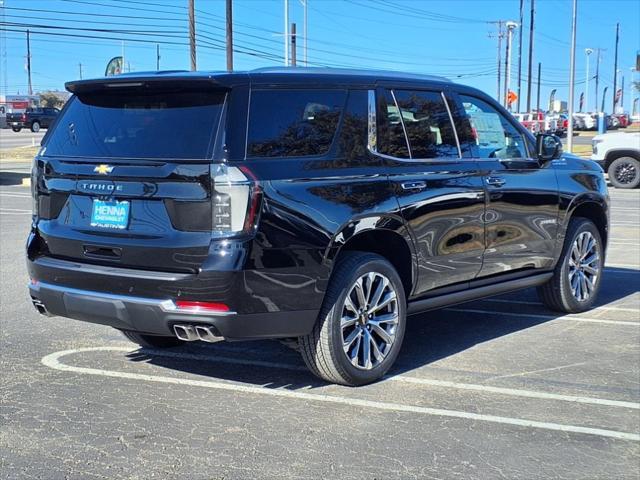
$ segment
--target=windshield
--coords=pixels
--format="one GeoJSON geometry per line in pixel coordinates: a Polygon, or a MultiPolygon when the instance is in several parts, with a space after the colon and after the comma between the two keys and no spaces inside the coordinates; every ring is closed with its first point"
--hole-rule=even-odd
{"type": "Polygon", "coordinates": [[[46,142],[44,154],[50,156],[164,159],[205,159],[210,158],[225,96],[224,92],[206,91],[173,92],[151,91],[118,91],[93,93],[74,96],[46,142]]]}

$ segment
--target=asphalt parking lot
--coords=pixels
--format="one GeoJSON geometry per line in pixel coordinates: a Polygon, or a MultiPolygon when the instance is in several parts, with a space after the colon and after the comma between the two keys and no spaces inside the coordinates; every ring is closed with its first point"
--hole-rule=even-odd
{"type": "Polygon", "coordinates": [[[28,129],[24,129],[19,132],[14,132],[10,129],[0,129],[0,151],[7,150],[18,147],[35,146],[39,145],[47,130],[44,129],[37,133],[33,133],[28,129]]]}
{"type": "Polygon", "coordinates": [[[348,388],[323,384],[308,374],[298,353],[275,341],[190,345],[162,352],[137,349],[117,332],[106,327],[38,315],[28,300],[23,250],[30,219],[29,190],[4,172],[0,186],[1,335],[2,401],[0,439],[0,475],[4,478],[80,479],[93,478],[177,478],[200,479],[295,478],[386,479],[390,478],[633,479],[640,478],[640,191],[612,190],[612,232],[603,287],[597,309],[583,314],[560,316],[543,308],[531,290],[411,317],[399,361],[386,380],[366,387],[348,388]]]}

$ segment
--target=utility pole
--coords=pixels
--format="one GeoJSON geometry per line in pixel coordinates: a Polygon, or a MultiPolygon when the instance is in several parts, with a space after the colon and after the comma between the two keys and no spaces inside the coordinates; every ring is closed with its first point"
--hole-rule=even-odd
{"type": "Polygon", "coordinates": [[[573,124],[574,102],[575,74],[575,59],[576,41],[577,19],[577,0],[573,0],[572,23],[571,38],[570,61],[569,97],[568,114],[567,146],[567,151],[572,152],[573,144],[573,124]]]}
{"type": "MultiPolygon", "coordinates": [[[[502,59],[502,39],[504,35],[503,29],[504,21],[500,20],[494,22],[497,26],[498,31],[496,35],[498,40],[497,49],[497,87],[496,100],[500,102],[502,97],[501,88],[501,81],[502,59]]],[[[488,34],[489,38],[493,38],[493,34],[488,34]]]]}
{"type": "Polygon", "coordinates": [[[618,55],[619,33],[619,23],[617,23],[616,26],[615,55],[614,53],[614,67],[613,90],[613,108],[611,113],[614,114],[616,107],[617,77],[618,67],[617,69],[618,61],[618,55]]]}
{"type": "Polygon", "coordinates": [[[590,57],[591,53],[593,53],[593,49],[589,48],[585,48],[586,60],[586,67],[585,90],[585,96],[584,101],[585,111],[588,111],[588,103],[589,89],[590,79],[589,75],[590,57]]]}
{"type": "Polygon", "coordinates": [[[196,54],[196,47],[195,24],[195,13],[194,0],[188,0],[188,12],[189,30],[190,52],[190,59],[191,71],[195,71],[197,69],[196,54]]]}
{"type": "Polygon", "coordinates": [[[540,95],[541,89],[540,91],[541,83],[541,62],[538,62],[538,67],[537,88],[537,110],[539,113],[540,109],[540,95]]]}
{"type": "Polygon", "coordinates": [[[303,19],[304,38],[303,49],[304,64],[306,68],[308,65],[308,57],[307,53],[308,39],[308,0],[302,0],[303,4],[303,10],[304,14],[303,19]]]}
{"type": "Polygon", "coordinates": [[[511,47],[512,43],[513,31],[517,26],[516,22],[508,21],[506,22],[507,32],[507,40],[505,60],[505,75],[504,100],[504,104],[505,108],[511,110],[508,98],[509,96],[511,76],[511,47]]]}
{"type": "Polygon", "coordinates": [[[598,48],[596,50],[597,54],[596,63],[595,85],[595,112],[598,112],[598,101],[599,79],[599,68],[601,56],[601,50],[602,49],[598,48]]]}
{"type": "Polygon", "coordinates": [[[290,40],[289,35],[289,0],[284,0],[284,65],[289,67],[289,44],[290,40]]]}
{"type": "Polygon", "coordinates": [[[226,0],[226,65],[229,72],[233,71],[233,31],[232,8],[232,0],[226,0]]]}
{"type": "Polygon", "coordinates": [[[28,91],[29,95],[33,95],[32,83],[31,68],[31,61],[30,38],[30,32],[28,28],[26,32],[27,52],[27,56],[26,60],[27,64],[28,86],[28,91]]]}
{"type": "Polygon", "coordinates": [[[297,40],[296,33],[296,23],[292,23],[291,26],[291,66],[295,67],[297,62],[297,51],[296,44],[297,40]]]}
{"type": "Polygon", "coordinates": [[[156,68],[159,72],[160,68],[160,48],[158,43],[156,46],[156,68]]]}
{"type": "Polygon", "coordinates": [[[625,84],[624,79],[624,75],[622,75],[621,80],[621,89],[620,104],[622,112],[623,114],[624,112],[624,90],[625,84]]]}
{"type": "Polygon", "coordinates": [[[82,63],[80,63],[78,64],[79,68],[79,79],[82,80],[83,78],[82,63]]]}
{"type": "Polygon", "coordinates": [[[531,98],[532,76],[533,53],[534,37],[534,29],[535,7],[535,0],[531,0],[530,19],[529,51],[528,68],[528,74],[527,97],[527,112],[531,112],[531,98]]]}
{"type": "Polygon", "coordinates": [[[522,48],[523,22],[524,0],[520,0],[519,19],[519,23],[520,27],[519,31],[518,50],[518,69],[517,92],[517,112],[520,112],[521,92],[521,84],[522,62],[522,48]]]}

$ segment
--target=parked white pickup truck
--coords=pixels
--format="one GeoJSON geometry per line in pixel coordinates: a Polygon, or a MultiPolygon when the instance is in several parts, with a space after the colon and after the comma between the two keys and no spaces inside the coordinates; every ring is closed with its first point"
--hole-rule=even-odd
{"type": "Polygon", "coordinates": [[[593,152],[591,159],[599,163],[608,174],[610,183],[618,188],[637,188],[640,184],[640,132],[636,133],[608,133],[595,136],[592,141],[593,152]]]}

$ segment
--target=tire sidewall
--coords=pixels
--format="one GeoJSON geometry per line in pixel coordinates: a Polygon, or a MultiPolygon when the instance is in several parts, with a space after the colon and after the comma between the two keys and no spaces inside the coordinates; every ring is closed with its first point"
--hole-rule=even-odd
{"type": "Polygon", "coordinates": [[[389,369],[394,363],[400,351],[406,327],[406,307],[405,294],[401,280],[393,266],[383,258],[379,257],[365,262],[360,265],[348,276],[348,280],[340,286],[341,291],[328,314],[326,319],[329,323],[330,348],[332,349],[334,358],[338,359],[342,375],[352,384],[359,385],[370,383],[384,376],[389,369]],[[383,362],[370,370],[361,370],[352,365],[344,352],[341,327],[342,306],[347,295],[358,278],[369,272],[376,272],[384,275],[390,280],[397,294],[398,314],[398,324],[396,328],[396,338],[389,353],[383,362]]]}
{"type": "Polygon", "coordinates": [[[617,188],[630,189],[638,187],[640,184],[640,161],[632,157],[625,157],[627,156],[617,158],[611,163],[608,169],[609,177],[610,182],[617,188]],[[619,182],[615,175],[616,165],[623,162],[629,162],[635,164],[636,176],[634,180],[630,183],[623,183],[619,182]]]}
{"type": "Polygon", "coordinates": [[[591,221],[584,219],[577,226],[573,231],[571,238],[567,238],[563,249],[560,268],[560,278],[563,301],[568,304],[569,310],[575,312],[580,312],[588,310],[592,307],[597,298],[602,280],[604,269],[605,254],[601,237],[599,231],[591,221]],[[572,248],[575,241],[580,234],[587,231],[589,232],[596,238],[599,257],[599,272],[593,292],[587,301],[578,301],[573,295],[569,279],[569,264],[572,248]]]}

